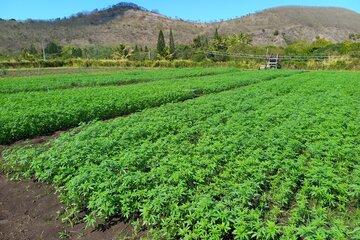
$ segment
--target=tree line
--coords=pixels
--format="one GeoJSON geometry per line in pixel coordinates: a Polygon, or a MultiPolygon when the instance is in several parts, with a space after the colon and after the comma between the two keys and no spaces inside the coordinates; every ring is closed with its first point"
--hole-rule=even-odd
{"type": "Polygon", "coordinates": [[[348,40],[340,43],[335,43],[319,37],[313,42],[300,41],[294,42],[286,46],[256,46],[252,44],[252,38],[250,34],[243,33],[228,35],[222,35],[216,28],[212,36],[200,35],[193,39],[192,44],[176,44],[176,36],[171,28],[168,36],[165,36],[163,29],[159,31],[156,47],[140,46],[138,45],[132,46],[121,44],[112,47],[108,46],[97,45],[85,47],[81,47],[70,45],[62,45],[55,41],[51,41],[45,44],[41,50],[33,45],[21,50],[21,53],[16,56],[8,56],[2,55],[0,58],[3,60],[9,59],[34,61],[45,58],[45,60],[58,59],[105,59],[138,61],[153,60],[167,60],[171,61],[176,59],[189,60],[197,62],[209,61],[216,62],[224,62],[249,58],[252,56],[263,56],[271,54],[278,54],[284,56],[297,56],[311,58],[315,59],[320,56],[346,56],[356,58],[360,58],[360,51],[359,34],[352,34],[348,40]]]}

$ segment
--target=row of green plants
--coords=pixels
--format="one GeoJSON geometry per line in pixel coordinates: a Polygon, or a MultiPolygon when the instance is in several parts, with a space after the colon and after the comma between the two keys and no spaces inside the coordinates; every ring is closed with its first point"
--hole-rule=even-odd
{"type": "Polygon", "coordinates": [[[10,77],[3,78],[0,82],[0,93],[11,93],[41,91],[46,91],[58,89],[65,89],[81,87],[106,86],[111,86],[124,85],[168,79],[175,79],[195,77],[208,76],[239,71],[235,68],[192,68],[191,70],[182,68],[178,69],[170,68],[168,69],[133,69],[117,71],[112,71],[102,70],[92,73],[61,74],[48,74],[41,76],[32,76],[10,77]]]}
{"type": "Polygon", "coordinates": [[[110,221],[113,216],[122,216],[133,223],[137,231],[146,232],[149,239],[282,239],[287,240],[310,239],[360,239],[360,200],[360,106],[359,102],[360,90],[359,74],[346,72],[311,72],[277,79],[221,93],[213,94],[182,103],[174,103],[108,122],[98,122],[83,126],[80,132],[71,131],[42,146],[30,146],[7,150],[4,154],[4,169],[14,177],[32,177],[56,186],[68,210],[63,219],[72,219],[80,212],[85,211],[84,221],[90,226],[110,221]]]}
{"type": "Polygon", "coordinates": [[[1,108],[0,113],[0,144],[4,144],[31,137],[50,133],[67,128],[74,127],[83,122],[87,122],[98,119],[107,119],[128,114],[148,108],[157,106],[171,102],[176,102],[197,97],[199,95],[222,91],[251,84],[261,81],[295,73],[290,71],[279,72],[273,71],[266,72],[248,71],[241,71],[237,70],[219,75],[215,75],[183,78],[177,79],[153,81],[143,83],[120,86],[100,86],[80,88],[63,89],[48,91],[36,91],[1,94],[0,99],[1,108]]]}

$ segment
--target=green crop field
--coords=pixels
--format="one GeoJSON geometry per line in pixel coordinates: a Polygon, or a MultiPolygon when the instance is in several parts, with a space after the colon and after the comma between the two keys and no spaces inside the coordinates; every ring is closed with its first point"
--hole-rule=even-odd
{"type": "Polygon", "coordinates": [[[59,74],[40,76],[18,77],[11,77],[0,79],[0,93],[9,93],[42,91],[46,91],[60,89],[66,89],[78,87],[103,86],[122,85],[168,79],[175,79],[215,75],[235,71],[237,69],[229,68],[218,68],[210,69],[196,68],[189,72],[188,69],[166,69],[144,70],[137,70],[114,72],[108,72],[102,71],[90,74],[83,73],[73,74],[59,74]]]}
{"type": "Polygon", "coordinates": [[[42,144],[18,144],[6,146],[2,154],[1,169],[14,179],[35,179],[55,186],[68,210],[62,218],[71,219],[81,215],[89,227],[108,222],[119,216],[134,225],[134,229],[149,239],[294,239],[360,239],[360,72],[243,71],[232,68],[214,69],[138,70],[115,73],[97,73],[72,75],[34,76],[27,78],[5,78],[0,80],[0,144],[8,144],[61,130],[69,130],[42,144]]]}
{"type": "Polygon", "coordinates": [[[0,95],[0,144],[4,144],[77,126],[81,123],[99,119],[107,119],[133,113],[137,111],[171,102],[177,102],[196,97],[203,94],[214,93],[272,79],[281,76],[286,76],[296,73],[291,71],[285,72],[267,72],[260,75],[253,71],[243,72],[232,69],[220,69],[214,70],[204,69],[191,71],[187,70],[167,70],[159,75],[160,80],[156,80],[156,71],[144,72],[139,76],[138,72],[110,75],[102,79],[98,76],[80,76],[76,77],[70,76],[59,76],[51,77],[47,76],[40,78],[38,83],[33,76],[29,81],[18,79],[7,79],[0,81],[0,91],[8,92],[0,95]],[[120,86],[116,84],[127,81],[121,79],[140,79],[140,76],[144,79],[150,79],[149,82],[120,86]],[[17,86],[17,90],[22,88],[28,91],[11,92],[11,86],[17,86]],[[43,90],[46,84],[52,90],[43,90]],[[68,87],[77,85],[80,87],[68,87]],[[91,86],[96,83],[98,86],[91,86]]]}

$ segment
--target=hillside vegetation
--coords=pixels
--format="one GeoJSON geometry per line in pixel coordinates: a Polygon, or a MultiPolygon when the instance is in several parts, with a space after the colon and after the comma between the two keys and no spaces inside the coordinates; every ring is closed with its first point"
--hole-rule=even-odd
{"type": "Polygon", "coordinates": [[[94,45],[106,45],[111,46],[121,44],[147,46],[151,47],[155,46],[159,30],[163,29],[166,35],[171,28],[178,44],[189,44],[197,35],[212,35],[215,29],[219,28],[220,34],[238,34],[242,32],[252,34],[254,45],[285,45],[297,40],[305,40],[312,41],[320,36],[332,41],[343,41],[349,38],[349,34],[360,33],[360,14],[346,9],[336,8],[304,7],[285,7],[270,9],[257,13],[234,19],[212,23],[196,23],[167,17],[157,13],[148,11],[136,5],[120,3],[109,8],[101,10],[96,10],[90,13],[81,13],[68,18],[48,21],[40,21],[30,20],[26,21],[4,20],[0,21],[0,52],[7,53],[16,52],[33,44],[40,49],[41,41],[57,41],[62,44],[70,44],[82,47],[94,45]]]}

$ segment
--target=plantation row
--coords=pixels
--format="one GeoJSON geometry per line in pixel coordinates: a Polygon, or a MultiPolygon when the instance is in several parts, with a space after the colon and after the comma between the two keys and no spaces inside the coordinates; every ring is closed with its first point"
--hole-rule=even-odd
{"type": "Polygon", "coordinates": [[[234,68],[196,68],[192,69],[174,69],[130,70],[114,72],[103,72],[87,74],[88,73],[76,74],[60,74],[40,76],[20,77],[8,77],[0,80],[0,93],[13,93],[31,91],[46,91],[58,89],[63,89],[79,87],[104,86],[121,85],[142,82],[147,82],[166,79],[175,79],[191,77],[207,76],[239,71],[234,68]]]}
{"type": "Polygon", "coordinates": [[[87,122],[98,119],[107,119],[136,112],[146,108],[158,106],[170,102],[177,102],[193,98],[203,94],[218,92],[259,82],[297,73],[292,71],[277,72],[273,71],[261,73],[253,71],[247,71],[243,72],[232,72],[220,75],[208,76],[193,78],[187,78],[168,80],[162,80],[138,84],[134,85],[84,88],[65,89],[45,92],[32,92],[8,94],[2,94],[0,97],[0,144],[5,144],[35,136],[47,134],[60,130],[77,126],[83,122],[87,122]]]}
{"type": "MultiPolygon", "coordinates": [[[[89,225],[108,221],[112,216],[122,216],[137,222],[137,226],[148,228],[150,238],[159,239],[323,239],[360,239],[359,223],[360,219],[360,85],[358,73],[323,73],[319,72],[290,76],[217,94],[213,94],[182,103],[174,103],[108,122],[97,122],[84,127],[79,133],[70,132],[44,146],[18,148],[4,153],[5,169],[14,176],[33,177],[55,185],[59,190],[63,201],[69,208],[69,217],[83,210],[87,213],[85,219],[89,225]]],[[[229,82],[229,76],[216,83],[220,89],[229,82]]],[[[264,79],[268,73],[262,72],[264,79]]]]}

